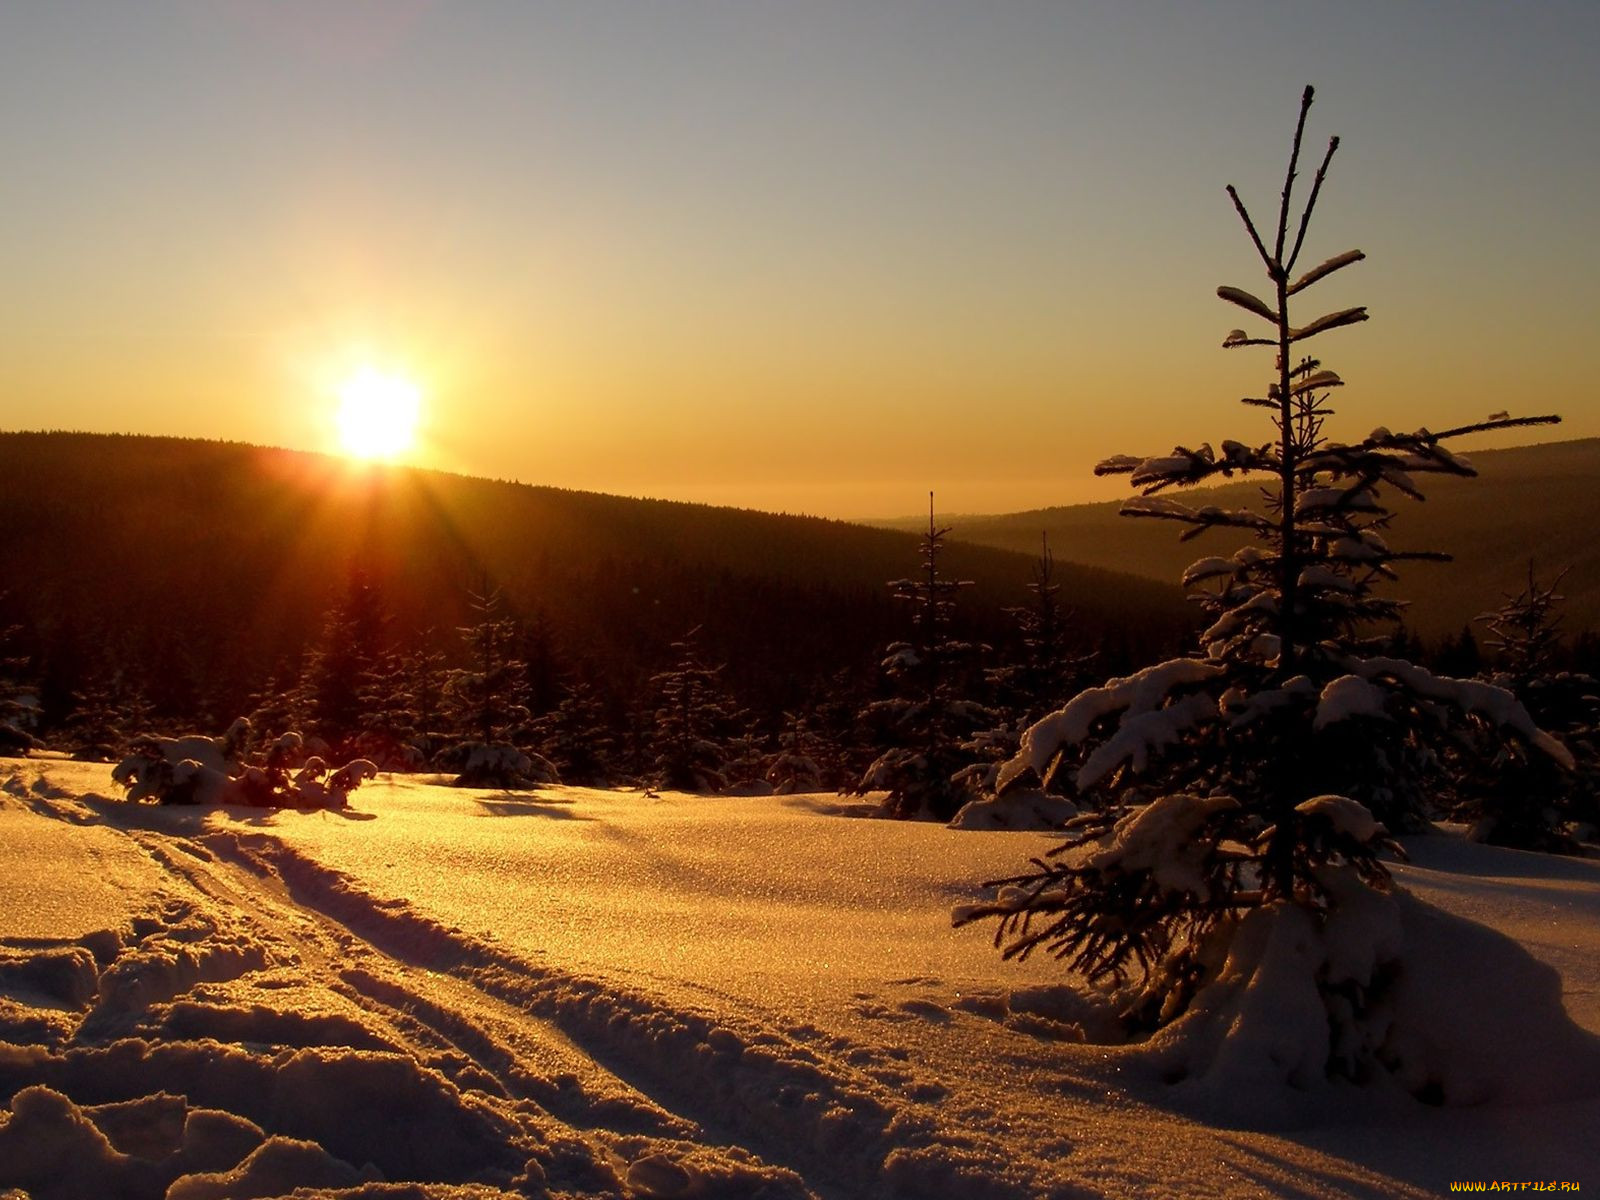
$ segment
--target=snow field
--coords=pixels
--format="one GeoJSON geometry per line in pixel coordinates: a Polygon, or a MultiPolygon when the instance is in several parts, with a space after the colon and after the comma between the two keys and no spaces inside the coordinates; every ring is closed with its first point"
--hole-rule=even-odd
{"type": "MultiPolygon", "coordinates": [[[[860,819],[863,806],[827,797],[712,799],[559,789],[513,794],[444,789],[405,779],[367,785],[348,814],[159,808],[110,802],[105,767],[26,761],[0,765],[0,1107],[0,1185],[47,1196],[245,1197],[312,1189],[307,1195],[800,1197],[1343,1196],[1438,1195],[1452,1178],[1596,1178],[1594,1038],[1563,1023],[1560,996],[1596,1031],[1594,924],[1600,891],[1595,865],[1419,838],[1402,876],[1431,901],[1503,915],[1538,955],[1559,952],[1560,979],[1505,939],[1409,900],[1398,903],[1397,926],[1441,954],[1409,1001],[1442,1012],[1440,1086],[1514,1088],[1477,1109],[1428,1108],[1396,1090],[1286,1086],[1280,1072],[1250,1082],[1274,1049],[1227,1043],[1228,1022],[1181,1022],[1149,1046],[1101,1046],[1106,998],[1073,986],[1050,961],[1002,964],[982,929],[949,930],[950,908],[978,897],[981,879],[1016,872],[1049,838],[860,819]]],[[[1293,1026],[1292,990],[1275,984],[1297,942],[1288,928],[1242,948],[1217,1005],[1288,1007],[1275,1024],[1293,1026]]]]}

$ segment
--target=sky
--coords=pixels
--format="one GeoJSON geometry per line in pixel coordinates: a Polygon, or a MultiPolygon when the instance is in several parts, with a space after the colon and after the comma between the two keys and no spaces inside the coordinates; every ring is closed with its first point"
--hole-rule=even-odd
{"type": "Polygon", "coordinates": [[[175,434],[337,452],[340,384],[366,371],[406,380],[420,397],[422,430],[406,462],[531,483],[845,517],[915,513],[931,488],[947,513],[1013,511],[1120,494],[1090,474],[1099,458],[1223,440],[1266,441],[1265,415],[1236,403],[1266,386],[1271,352],[1219,348],[1226,331],[1252,319],[1215,298],[1219,283],[1261,289],[1265,274],[1223,191],[1228,182],[1271,219],[1302,86],[1317,85],[1307,146],[1341,137],[1303,261],[1359,247],[1369,258],[1307,293],[1305,310],[1367,304],[1371,321],[1318,339],[1317,353],[1347,380],[1330,433],[1448,426],[1498,411],[1563,413],[1561,430],[1478,445],[1600,435],[1599,374],[1600,4],[1576,3],[919,2],[538,3],[533,0],[0,0],[0,427],[175,434]]]}

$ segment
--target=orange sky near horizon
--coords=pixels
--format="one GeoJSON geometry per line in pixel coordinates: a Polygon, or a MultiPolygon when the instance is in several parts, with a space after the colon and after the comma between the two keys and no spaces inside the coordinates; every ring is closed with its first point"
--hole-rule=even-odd
{"type": "Polygon", "coordinates": [[[1600,435],[1593,328],[1600,305],[1600,250],[1589,202],[1600,183],[1600,94],[1585,49],[1600,43],[1600,11],[1591,5],[1410,7],[1378,5],[924,5],[476,5],[166,0],[10,7],[0,14],[0,152],[15,165],[0,242],[0,426],[175,434],[336,451],[339,388],[363,367],[411,379],[424,397],[414,464],[541,484],[837,516],[911,514],[931,487],[945,512],[1008,511],[1124,494],[1089,474],[1100,457],[1269,435],[1263,416],[1233,402],[1264,387],[1270,356],[1218,348],[1242,316],[1214,296],[1218,283],[1257,287],[1261,270],[1222,190],[1229,181],[1270,221],[1303,75],[1319,86],[1308,143],[1342,135],[1305,261],[1359,246],[1370,260],[1317,288],[1312,305],[1368,304],[1373,320],[1319,341],[1318,351],[1347,381],[1334,434],[1459,423],[1499,410],[1563,413],[1561,429],[1493,444],[1600,435]]]}

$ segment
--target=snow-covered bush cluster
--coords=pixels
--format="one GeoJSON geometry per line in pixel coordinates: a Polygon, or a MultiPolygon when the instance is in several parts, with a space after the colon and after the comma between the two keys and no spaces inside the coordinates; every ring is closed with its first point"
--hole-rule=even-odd
{"type": "Polygon", "coordinates": [[[1183,581],[1210,619],[1195,652],[1086,690],[1024,731],[1017,753],[996,773],[995,794],[1054,792],[1092,809],[1069,823],[1066,843],[1005,885],[995,900],[961,910],[958,921],[995,918],[1006,954],[1021,957],[1042,946],[1092,978],[1132,982],[1123,1014],[1130,1029],[1171,1022],[1215,978],[1233,939],[1267,912],[1292,912],[1321,941],[1304,956],[1335,1035],[1322,1070],[1357,1077],[1395,1065],[1358,1029],[1396,971],[1401,949],[1393,944],[1355,970],[1340,969],[1330,930],[1358,919],[1389,878],[1377,854],[1421,813],[1420,785],[1445,748],[1490,744],[1510,760],[1572,765],[1567,747],[1542,730],[1510,691],[1487,681],[1447,679],[1387,653],[1382,624],[1398,615],[1398,603],[1377,592],[1402,560],[1445,556],[1390,547],[1388,496],[1419,497],[1418,475],[1475,473],[1442,443],[1461,434],[1555,421],[1556,417],[1496,418],[1438,432],[1377,430],[1350,444],[1324,436],[1329,397],[1344,381],[1304,349],[1314,337],[1367,320],[1365,307],[1342,307],[1297,324],[1292,299],[1364,257],[1351,249],[1304,271],[1296,266],[1338,139],[1331,139],[1298,217],[1291,210],[1310,92],[1303,97],[1275,228],[1260,230],[1233,188],[1227,190],[1266,271],[1267,299],[1230,285],[1217,293],[1269,327],[1263,336],[1234,329],[1223,347],[1269,347],[1277,368],[1264,393],[1243,402],[1271,413],[1271,437],[1259,443],[1229,440],[1152,457],[1120,456],[1102,462],[1097,474],[1127,474],[1141,494],[1122,508],[1125,515],[1185,524],[1185,540],[1218,528],[1250,536],[1236,552],[1200,558],[1183,581]],[[1266,477],[1260,507],[1189,506],[1163,492],[1237,475],[1266,477]]]}
{"type": "Polygon", "coordinates": [[[176,738],[148,736],[136,739],[130,753],[112,770],[113,780],[125,787],[127,800],[135,802],[151,799],[163,804],[239,804],[259,807],[346,808],[349,794],[378,772],[371,760],[355,758],[335,770],[319,755],[306,753],[304,738],[294,731],[281,736],[253,762],[246,755],[251,728],[249,721],[240,717],[221,738],[197,734],[176,738]]]}

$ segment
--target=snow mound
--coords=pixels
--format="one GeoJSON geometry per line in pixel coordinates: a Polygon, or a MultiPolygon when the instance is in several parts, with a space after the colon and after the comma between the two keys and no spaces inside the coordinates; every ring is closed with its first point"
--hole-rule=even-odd
{"type": "Polygon", "coordinates": [[[522,789],[558,783],[559,775],[554,765],[541,756],[522,751],[507,743],[461,743],[441,753],[436,760],[441,765],[459,772],[454,784],[461,787],[522,789]]]}
{"type": "Polygon", "coordinates": [[[1254,911],[1240,922],[1213,983],[1200,991],[1187,1014],[1152,1037],[1143,1052],[1170,1087],[1175,1102],[1221,1122],[1249,1128],[1296,1128],[1375,1101],[1401,1112],[1412,1101],[1445,1106],[1518,1105],[1600,1095],[1600,1039],[1574,1025],[1562,1007],[1559,976],[1508,937],[1446,913],[1402,891],[1386,894],[1350,886],[1341,890],[1339,907],[1322,924],[1306,909],[1285,903],[1254,911]]]}
{"type": "Polygon", "coordinates": [[[363,1181],[364,1176],[348,1164],[331,1156],[314,1143],[273,1136],[228,1172],[189,1175],[176,1181],[167,1192],[167,1200],[253,1200],[281,1195],[297,1189],[326,1189],[349,1188],[363,1181]]]}
{"type": "Polygon", "coordinates": [[[951,828],[970,830],[1058,830],[1079,813],[1078,806],[1064,797],[1033,789],[1015,788],[1001,795],[983,797],[969,802],[960,809],[949,823],[951,828]]]}

